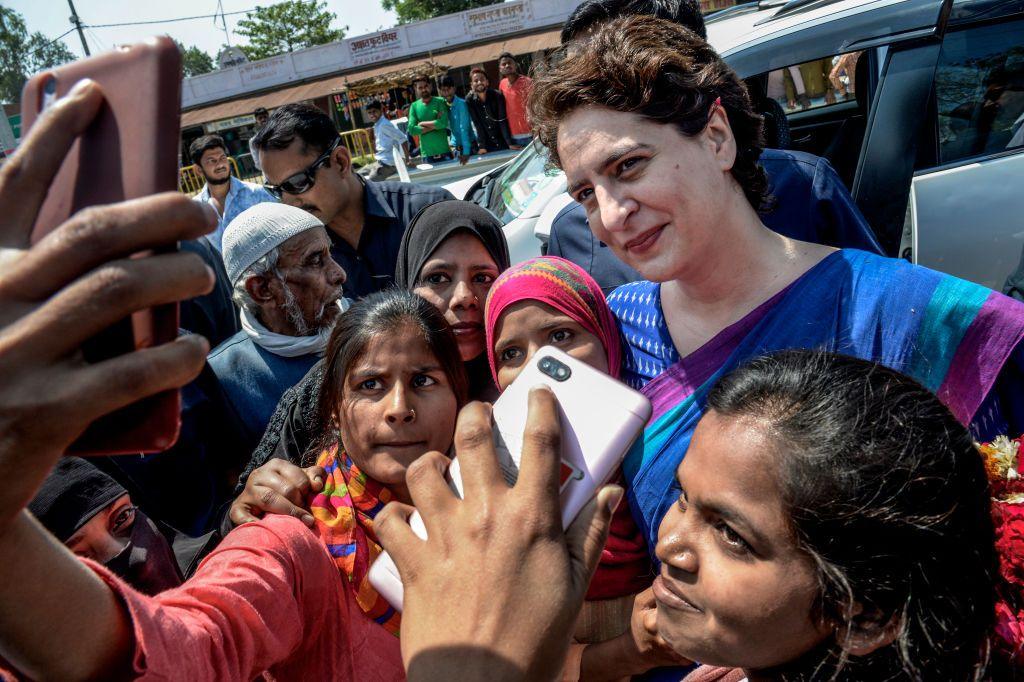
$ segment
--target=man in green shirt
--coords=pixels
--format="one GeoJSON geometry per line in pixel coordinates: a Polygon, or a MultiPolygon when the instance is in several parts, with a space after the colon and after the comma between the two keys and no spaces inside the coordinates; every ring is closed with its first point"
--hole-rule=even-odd
{"type": "Polygon", "coordinates": [[[418,99],[410,105],[408,116],[408,133],[420,137],[420,155],[426,163],[435,163],[452,159],[448,138],[448,104],[442,97],[436,97],[432,95],[430,79],[425,75],[415,77],[412,84],[418,99]]]}

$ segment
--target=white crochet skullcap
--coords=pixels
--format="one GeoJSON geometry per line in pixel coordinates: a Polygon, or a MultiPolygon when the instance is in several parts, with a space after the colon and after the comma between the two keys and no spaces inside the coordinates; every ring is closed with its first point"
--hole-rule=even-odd
{"type": "Polygon", "coordinates": [[[323,227],[323,223],[311,214],[301,209],[276,202],[263,202],[246,209],[233,219],[227,227],[222,240],[222,255],[229,281],[233,286],[246,269],[266,254],[292,237],[313,228],[323,227]]]}

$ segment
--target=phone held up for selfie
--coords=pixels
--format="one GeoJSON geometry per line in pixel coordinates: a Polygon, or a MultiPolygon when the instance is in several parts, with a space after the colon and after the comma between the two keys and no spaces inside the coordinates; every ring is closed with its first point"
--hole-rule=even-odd
{"type": "MultiPolygon", "coordinates": [[[[516,379],[501,395],[493,406],[494,435],[496,455],[507,483],[511,486],[517,480],[527,416],[529,390],[540,384],[548,385],[557,397],[561,429],[561,464],[560,503],[563,527],[568,527],[599,488],[612,478],[632,444],[641,433],[651,415],[651,405],[646,397],[607,375],[553,347],[547,346],[537,351],[516,379]]],[[[398,570],[388,553],[384,552],[376,560],[369,572],[370,583],[397,610],[402,610],[403,588],[398,570]]],[[[460,498],[464,494],[457,455],[448,469],[449,484],[460,498]]],[[[408,519],[412,528],[421,538],[426,538],[426,529],[417,511],[408,519]]]]}
{"type": "MultiPolygon", "coordinates": [[[[22,95],[22,123],[27,131],[45,110],[86,77],[100,84],[105,100],[92,124],[73,144],[48,191],[30,236],[34,245],[77,212],[89,206],[109,204],[177,189],[178,144],[182,70],[180,52],[170,38],[161,37],[39,73],[28,81],[22,95]]],[[[179,391],[167,391],[122,409],[92,423],[67,453],[83,456],[162,451],[175,443],[180,425],[179,391]]],[[[178,328],[178,307],[176,302],[137,312],[85,342],[81,348],[85,361],[95,363],[139,349],[160,345],[175,340],[178,328]]],[[[155,253],[151,251],[132,255],[138,257],[155,253]]],[[[176,247],[160,251],[173,253],[176,247]]]]}

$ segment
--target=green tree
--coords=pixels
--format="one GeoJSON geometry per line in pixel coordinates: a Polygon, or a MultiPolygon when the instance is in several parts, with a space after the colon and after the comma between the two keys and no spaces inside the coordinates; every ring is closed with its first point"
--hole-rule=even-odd
{"type": "Polygon", "coordinates": [[[385,10],[394,11],[397,15],[400,23],[405,23],[423,20],[502,2],[502,0],[382,0],[382,6],[385,10]]]}
{"type": "Polygon", "coordinates": [[[214,62],[210,55],[196,46],[191,46],[186,48],[180,41],[174,40],[182,55],[183,76],[187,78],[208,73],[214,70],[214,62]]]}
{"type": "Polygon", "coordinates": [[[307,47],[338,41],[343,38],[348,27],[333,30],[330,25],[336,18],[336,14],[325,10],[326,3],[318,0],[289,0],[267,7],[258,7],[239,22],[234,32],[249,39],[249,45],[243,48],[250,60],[261,59],[307,47]]]}
{"type": "Polygon", "coordinates": [[[75,59],[75,55],[60,41],[53,41],[38,32],[29,34],[23,18],[18,12],[6,7],[0,7],[0,99],[5,103],[18,102],[25,82],[29,76],[41,70],[59,65],[75,59]]]}

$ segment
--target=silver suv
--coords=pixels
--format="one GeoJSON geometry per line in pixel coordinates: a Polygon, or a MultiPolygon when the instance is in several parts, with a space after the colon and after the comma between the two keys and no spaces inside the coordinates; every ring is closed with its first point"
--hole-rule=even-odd
{"type": "MultiPolygon", "coordinates": [[[[1024,0],[762,0],[732,7],[707,17],[708,40],[747,82],[756,104],[766,116],[768,146],[809,152],[827,158],[837,170],[888,253],[1001,290],[1018,280],[1024,285],[1024,0]]],[[[539,253],[555,214],[568,203],[563,176],[544,167],[544,150],[532,145],[509,164],[483,176],[457,194],[487,206],[506,221],[513,253],[539,253]]]]}

